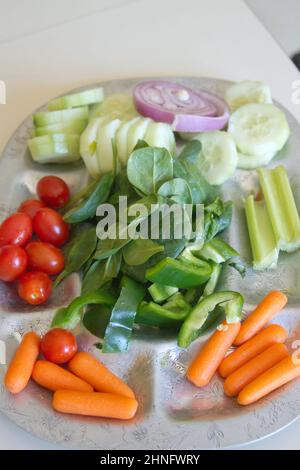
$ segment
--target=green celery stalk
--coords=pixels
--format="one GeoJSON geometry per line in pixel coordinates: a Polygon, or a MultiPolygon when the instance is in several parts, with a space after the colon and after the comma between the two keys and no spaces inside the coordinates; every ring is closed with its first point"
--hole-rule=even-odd
{"type": "Polygon", "coordinates": [[[300,248],[300,221],[294,198],[286,171],[282,165],[270,170],[258,169],[259,179],[262,189],[267,209],[270,219],[278,248],[287,252],[292,252],[300,248]]]}
{"type": "Polygon", "coordinates": [[[267,210],[266,205],[264,201],[256,202],[253,195],[249,195],[246,200],[245,207],[247,223],[253,258],[253,268],[257,270],[262,270],[276,267],[279,253],[278,247],[267,210]]]}

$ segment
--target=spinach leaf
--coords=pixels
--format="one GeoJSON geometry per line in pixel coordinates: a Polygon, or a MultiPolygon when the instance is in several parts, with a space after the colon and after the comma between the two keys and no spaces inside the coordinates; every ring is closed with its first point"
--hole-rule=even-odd
{"type": "Polygon", "coordinates": [[[83,279],[82,286],[82,293],[85,293],[96,290],[103,286],[105,284],[118,276],[120,269],[122,255],[120,251],[104,260],[100,260],[94,261],[85,275],[83,279]]]}
{"type": "Polygon", "coordinates": [[[133,151],[128,160],[127,165],[127,173],[130,183],[136,188],[146,195],[156,194],[162,183],[173,178],[173,159],[169,152],[165,148],[148,147],[144,147],[133,151]]]}
{"type": "Polygon", "coordinates": [[[232,218],[232,207],[233,205],[231,201],[224,202],[219,200],[217,204],[215,200],[211,205],[205,207],[204,225],[205,237],[205,241],[208,242],[213,238],[219,233],[228,228],[231,222],[232,218]]]}
{"type": "Polygon", "coordinates": [[[129,229],[135,230],[144,223],[145,223],[152,211],[156,210],[156,206],[157,200],[156,196],[147,196],[131,204],[128,209],[127,220],[128,226],[120,227],[118,223],[110,227],[111,233],[116,233],[116,238],[102,238],[102,233],[98,233],[99,239],[97,246],[97,250],[95,253],[94,258],[99,260],[108,258],[110,256],[116,253],[132,240],[128,234],[129,229]],[[131,216],[131,213],[139,212],[139,207],[141,205],[146,209],[146,213],[140,213],[139,215],[131,216]],[[121,233],[122,237],[119,237],[121,233]]]}
{"type": "Polygon", "coordinates": [[[78,223],[93,217],[96,215],[96,211],[98,206],[107,200],[111,191],[112,186],[114,179],[114,172],[110,172],[103,175],[100,179],[92,192],[87,199],[83,200],[79,205],[69,210],[64,216],[64,220],[69,223],[78,223]]]}
{"type": "Polygon", "coordinates": [[[146,262],[150,258],[157,253],[164,252],[164,247],[155,242],[150,239],[137,239],[132,241],[123,248],[123,256],[124,260],[128,265],[135,266],[140,265],[146,262]]]}
{"type": "Polygon", "coordinates": [[[174,178],[174,179],[167,181],[161,185],[158,191],[158,195],[168,199],[171,203],[175,203],[183,206],[186,204],[192,204],[192,196],[190,188],[187,182],[182,178],[174,178]]]}
{"type": "Polygon", "coordinates": [[[79,271],[82,267],[89,259],[92,255],[95,250],[97,242],[96,230],[94,226],[88,225],[90,226],[83,227],[81,232],[78,231],[77,235],[69,242],[69,245],[65,252],[65,267],[63,271],[58,275],[55,281],[55,286],[57,286],[65,277],[74,272],[79,271]]]}
{"type": "Polygon", "coordinates": [[[202,147],[199,141],[194,140],[187,143],[178,157],[179,158],[174,159],[174,177],[184,179],[188,184],[192,195],[193,203],[196,204],[200,204],[212,199],[215,198],[217,193],[215,188],[208,183],[202,175],[199,165],[199,155],[202,147]]]}
{"type": "Polygon", "coordinates": [[[84,327],[94,335],[100,338],[104,338],[105,332],[111,316],[112,308],[108,306],[104,305],[94,305],[84,314],[83,319],[83,323],[84,327]]]}
{"type": "Polygon", "coordinates": [[[113,308],[109,323],[106,329],[104,339],[102,351],[111,353],[114,352],[123,352],[128,350],[129,342],[131,338],[134,323],[138,307],[145,294],[145,288],[141,285],[129,278],[125,277],[122,281],[122,289],[119,297],[113,308]]]}

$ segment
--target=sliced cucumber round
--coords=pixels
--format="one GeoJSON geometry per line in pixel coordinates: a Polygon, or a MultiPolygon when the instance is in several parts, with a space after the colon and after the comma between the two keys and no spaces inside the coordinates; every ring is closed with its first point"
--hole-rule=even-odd
{"type": "Polygon", "coordinates": [[[175,149],[175,139],[174,134],[169,124],[156,122],[152,121],[147,128],[146,135],[145,133],[144,139],[148,144],[149,146],[166,148],[171,153],[173,153],[175,149]]]}
{"type": "Polygon", "coordinates": [[[232,111],[246,104],[253,103],[264,104],[264,103],[268,104],[272,103],[271,91],[269,87],[265,84],[261,82],[257,81],[243,81],[236,83],[228,88],[225,93],[225,99],[229,105],[232,111]]]}
{"type": "Polygon", "coordinates": [[[94,104],[103,101],[104,93],[102,88],[94,88],[96,89],[87,90],[74,94],[63,96],[50,101],[48,105],[48,110],[60,110],[70,108],[77,107],[94,104]]]}
{"type": "Polygon", "coordinates": [[[80,153],[86,166],[89,173],[92,177],[96,177],[100,175],[100,169],[97,157],[97,134],[99,127],[107,122],[106,118],[102,117],[98,117],[90,120],[88,125],[82,134],[80,138],[80,153]]]}
{"type": "Polygon", "coordinates": [[[110,116],[111,119],[130,119],[138,115],[138,114],[134,105],[133,99],[131,95],[124,93],[117,93],[109,95],[107,98],[106,97],[94,112],[99,116],[110,116]]]}
{"type": "Polygon", "coordinates": [[[278,152],[262,155],[264,156],[247,155],[240,152],[238,152],[238,163],[237,167],[240,169],[250,170],[255,169],[259,167],[265,166],[269,164],[276,154],[278,152]]]}
{"type": "Polygon", "coordinates": [[[230,178],[236,169],[238,160],[236,147],[233,139],[227,132],[221,131],[213,131],[199,134],[194,138],[200,141],[203,146],[199,155],[199,167],[205,179],[212,185],[220,185],[230,178]]]}
{"type": "Polygon", "coordinates": [[[283,147],[289,136],[289,127],[284,113],[278,108],[271,104],[248,104],[239,108],[231,115],[228,127],[228,131],[233,137],[239,151],[244,154],[251,155],[263,156],[268,154],[275,153],[283,147]]]}
{"type": "Polygon", "coordinates": [[[75,119],[77,120],[62,122],[40,127],[36,127],[33,132],[34,136],[39,136],[58,133],[73,134],[81,134],[84,130],[87,124],[87,120],[83,119],[75,119]]]}
{"type": "Polygon", "coordinates": [[[70,134],[53,134],[51,135],[46,135],[32,138],[28,140],[28,144],[33,160],[39,163],[61,163],[74,162],[80,159],[79,144],[79,136],[70,134]]]}
{"type": "Polygon", "coordinates": [[[116,136],[116,140],[117,152],[118,158],[122,166],[126,166],[126,165],[128,158],[127,146],[128,134],[130,130],[140,118],[136,117],[132,119],[131,120],[122,122],[122,123],[117,131],[116,136]]]}
{"type": "Polygon", "coordinates": [[[115,119],[110,121],[104,125],[98,128],[97,137],[97,156],[100,173],[106,173],[114,169],[114,158],[113,139],[115,139],[116,133],[121,124],[121,119],[115,119]]]}
{"type": "Polygon", "coordinates": [[[88,113],[89,115],[88,106],[78,108],[61,110],[55,111],[48,111],[35,113],[33,116],[33,120],[35,125],[40,127],[69,121],[73,121],[78,119],[82,120],[83,119],[88,119],[88,113]]]}
{"type": "Polygon", "coordinates": [[[150,120],[152,119],[140,117],[138,121],[131,127],[128,133],[127,142],[127,152],[128,156],[131,154],[138,141],[139,140],[143,140],[146,134],[148,127],[152,121],[150,120]]]}

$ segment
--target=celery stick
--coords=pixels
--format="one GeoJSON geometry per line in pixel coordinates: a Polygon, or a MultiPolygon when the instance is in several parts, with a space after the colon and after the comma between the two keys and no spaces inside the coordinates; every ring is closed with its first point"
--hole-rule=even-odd
{"type": "Polygon", "coordinates": [[[260,169],[258,171],[259,179],[262,189],[267,209],[270,219],[278,248],[287,252],[292,252],[300,248],[300,221],[294,198],[286,171],[282,165],[270,170],[260,169]]]}
{"type": "Polygon", "coordinates": [[[253,257],[253,268],[256,270],[262,270],[276,267],[278,259],[279,252],[270,219],[267,210],[266,205],[264,201],[256,202],[253,195],[249,195],[246,200],[245,205],[246,216],[249,234],[253,257]]]}

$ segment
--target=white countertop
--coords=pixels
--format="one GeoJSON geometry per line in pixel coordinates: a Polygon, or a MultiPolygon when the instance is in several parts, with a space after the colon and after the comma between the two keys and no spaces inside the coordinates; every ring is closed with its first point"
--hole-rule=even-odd
{"type": "MultiPolygon", "coordinates": [[[[256,79],[264,81],[270,85],[275,98],[283,104],[300,120],[300,105],[293,105],[291,99],[293,81],[300,78],[299,72],[242,0],[53,0],[47,3],[36,0],[0,0],[0,80],[5,81],[7,89],[7,105],[0,105],[0,152],[19,123],[38,106],[55,96],[78,86],[113,78],[159,75],[179,75],[208,76],[233,80],[256,79]]],[[[0,414],[0,449],[55,449],[53,445],[35,438],[18,428],[5,417],[0,414]]],[[[299,449],[300,420],[274,436],[242,448],[253,449],[299,449]]]]}

